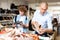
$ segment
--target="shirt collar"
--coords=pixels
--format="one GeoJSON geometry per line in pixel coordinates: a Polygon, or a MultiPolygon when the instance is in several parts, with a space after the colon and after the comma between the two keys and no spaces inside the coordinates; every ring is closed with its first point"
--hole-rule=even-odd
{"type": "Polygon", "coordinates": [[[42,15],[40,11],[39,10],[39,14],[43,16],[47,14],[47,11],[42,15]]]}
{"type": "Polygon", "coordinates": [[[19,14],[20,17],[22,17],[26,15],[21,16],[20,14],[19,14]]]}

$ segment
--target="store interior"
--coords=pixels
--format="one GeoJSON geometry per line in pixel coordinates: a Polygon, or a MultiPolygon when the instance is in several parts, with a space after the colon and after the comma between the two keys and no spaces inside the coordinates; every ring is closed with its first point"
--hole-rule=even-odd
{"type": "MultiPolygon", "coordinates": [[[[54,29],[55,30],[52,35],[49,35],[49,37],[39,37],[42,38],[42,40],[48,40],[49,39],[49,40],[60,40],[60,0],[0,0],[0,35],[1,35],[0,37],[0,40],[12,40],[13,39],[7,36],[4,36],[7,35],[7,34],[11,36],[10,34],[12,33],[10,31],[12,30],[13,19],[15,16],[19,14],[18,7],[20,5],[20,6],[25,6],[27,8],[27,15],[29,19],[29,21],[32,20],[34,13],[37,9],[39,9],[39,6],[41,2],[47,2],[48,3],[48,10],[46,10],[52,14],[53,17],[52,18],[53,19],[56,18],[57,20],[56,24],[54,24],[54,20],[52,20],[53,21],[54,29]],[[9,33],[6,34],[6,33],[4,34],[4,32],[2,34],[1,31],[6,28],[8,28],[6,30],[9,33]],[[9,30],[9,29],[11,29],[9,30]],[[4,35],[2,36],[2,35],[4,35]],[[7,30],[8,30],[8,31],[7,30]],[[6,37],[6,38],[5,38],[6,37]],[[8,37],[8,38],[7,37],[8,37]],[[6,38],[7,38],[7,39],[6,38]]],[[[32,27],[31,27],[31,23],[29,23],[29,33],[33,33],[28,35],[26,34],[27,36],[30,36],[25,39],[24,39],[24,37],[20,37],[20,39],[16,39],[16,40],[38,40],[38,37],[35,34],[33,35],[34,36],[34,39],[33,39],[33,37],[31,37],[34,32],[34,30],[32,29],[32,27]],[[29,38],[27,39],[27,38],[29,38]]],[[[22,34],[24,36],[25,34],[22,34]]],[[[13,31],[12,32],[13,33],[13,31]]],[[[13,35],[13,34],[12,34],[13,35]]],[[[17,35],[18,36],[18,35],[17,35]]]]}

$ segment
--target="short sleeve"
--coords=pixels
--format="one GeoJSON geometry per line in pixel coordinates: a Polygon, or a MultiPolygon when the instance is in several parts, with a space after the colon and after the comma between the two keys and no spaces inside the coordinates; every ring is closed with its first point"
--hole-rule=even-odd
{"type": "Polygon", "coordinates": [[[37,16],[38,12],[38,11],[37,9],[34,13],[34,15],[32,19],[32,21],[36,21],[37,16]]]}

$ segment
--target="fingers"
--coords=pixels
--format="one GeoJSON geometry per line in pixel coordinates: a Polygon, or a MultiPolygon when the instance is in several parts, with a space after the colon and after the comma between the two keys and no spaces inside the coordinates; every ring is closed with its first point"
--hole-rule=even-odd
{"type": "Polygon", "coordinates": [[[41,34],[45,33],[45,29],[41,28],[37,31],[39,31],[39,34],[41,34]]]}

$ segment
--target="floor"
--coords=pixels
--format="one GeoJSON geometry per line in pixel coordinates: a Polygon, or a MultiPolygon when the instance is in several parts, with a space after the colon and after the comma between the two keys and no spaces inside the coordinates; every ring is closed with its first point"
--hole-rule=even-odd
{"type": "Polygon", "coordinates": [[[59,26],[58,37],[57,35],[56,40],[60,40],[60,28],[59,26]]]}
{"type": "Polygon", "coordinates": [[[60,40],[60,35],[56,37],[56,40],[60,40]]]}
{"type": "MultiPolygon", "coordinates": [[[[58,35],[55,40],[60,40],[60,26],[59,26],[59,28],[58,28],[58,34],[57,35],[58,35]]],[[[60,24],[59,24],[60,25],[60,24]]],[[[56,28],[55,29],[56,29],[56,28]]]]}

